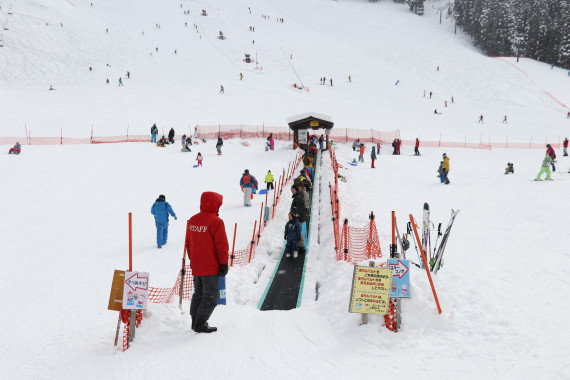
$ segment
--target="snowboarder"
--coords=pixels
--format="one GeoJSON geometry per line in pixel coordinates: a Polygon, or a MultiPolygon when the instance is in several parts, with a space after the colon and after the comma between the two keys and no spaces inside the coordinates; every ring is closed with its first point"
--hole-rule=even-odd
{"type": "Polygon", "coordinates": [[[552,160],[551,167],[552,165],[552,171],[556,171],[555,163],[556,155],[554,150],[549,143],[548,145],[547,143],[547,149],[546,154],[550,156],[552,160]]]}
{"type": "Polygon", "coordinates": [[[484,123],[483,118],[484,118],[482,114],[481,114],[479,118],[479,123],[484,123]]]}
{"type": "Polygon", "coordinates": [[[513,163],[509,163],[508,162],[507,167],[505,170],[505,175],[509,174],[510,173],[514,174],[514,165],[513,163]]]}
{"type": "Polygon", "coordinates": [[[285,229],[284,238],[287,242],[285,250],[286,256],[287,258],[291,257],[291,253],[294,259],[298,257],[299,242],[301,241],[302,236],[301,232],[302,228],[300,224],[298,219],[295,218],[291,212],[289,214],[289,220],[286,224],[285,229]]]}
{"type": "Polygon", "coordinates": [[[168,140],[170,144],[173,144],[174,142],[175,132],[173,128],[171,128],[168,134],[168,140]]]}
{"type": "Polygon", "coordinates": [[[223,85],[220,85],[220,94],[224,94],[224,89],[223,85]]]}
{"type": "Polygon", "coordinates": [[[247,168],[242,175],[240,181],[240,185],[242,188],[244,195],[244,206],[251,207],[251,200],[253,191],[258,188],[258,183],[254,176],[250,175],[247,168]]]}
{"type": "Polygon", "coordinates": [[[541,177],[544,172],[546,172],[546,180],[551,180],[551,174],[550,165],[554,163],[551,156],[547,154],[544,159],[541,166],[541,169],[535,179],[535,181],[542,181],[541,177]]]}
{"type": "Polygon", "coordinates": [[[420,143],[419,138],[416,138],[415,146],[414,153],[415,151],[414,155],[419,156],[420,156],[419,147],[420,143]]]}
{"type": "Polygon", "coordinates": [[[17,143],[9,150],[9,154],[14,154],[19,155],[21,152],[21,144],[19,142],[15,142],[17,143]]]}
{"type": "Polygon", "coordinates": [[[373,145],[371,152],[371,168],[375,168],[374,163],[377,157],[376,155],[376,151],[374,146],[373,145]]]}
{"type": "Polygon", "coordinates": [[[169,214],[174,217],[177,221],[177,217],[170,204],[165,201],[165,196],[160,194],[151,208],[151,214],[154,215],[157,232],[157,247],[160,248],[167,243],[168,231],[168,224],[169,214]]]}
{"type": "Polygon", "coordinates": [[[365,149],[365,148],[364,144],[361,144],[359,150],[359,154],[358,161],[360,162],[364,162],[363,156],[365,149]]]}
{"type": "Polygon", "coordinates": [[[221,149],[223,145],[223,140],[220,135],[218,137],[216,145],[217,153],[218,155],[222,155],[222,153],[221,149]]]}
{"type": "Polygon", "coordinates": [[[122,78],[120,77],[118,81],[119,82],[119,86],[123,86],[122,78]]]}
{"type": "Polygon", "coordinates": [[[507,124],[507,115],[505,115],[503,119],[503,124],[507,124]]]}
{"type": "Polygon", "coordinates": [[[217,305],[219,297],[219,277],[228,275],[228,257],[229,247],[224,222],[218,215],[223,199],[222,195],[214,192],[205,192],[201,194],[200,213],[193,215],[188,222],[188,227],[185,244],[189,259],[193,277],[194,287],[190,308],[192,323],[191,327],[197,333],[209,333],[217,331],[216,327],[209,326],[207,322],[217,305]]]}
{"type": "Polygon", "coordinates": [[[202,163],[203,161],[203,157],[199,151],[196,158],[197,163],[198,162],[197,166],[202,167],[203,167],[202,163]]]}
{"type": "Polygon", "coordinates": [[[274,188],[274,177],[270,170],[269,170],[265,177],[266,186],[267,190],[275,189],[274,188]]]}
{"type": "Polygon", "coordinates": [[[568,138],[565,138],[564,142],[563,143],[563,156],[568,156],[567,150],[568,146],[568,138]]]}
{"type": "Polygon", "coordinates": [[[444,153],[442,157],[443,157],[443,164],[442,169],[443,183],[447,184],[446,185],[450,183],[450,182],[448,178],[449,169],[450,171],[449,157],[444,153]]]}
{"type": "Polygon", "coordinates": [[[155,143],[157,142],[156,140],[158,132],[158,129],[155,122],[151,128],[151,143],[155,143]]]}

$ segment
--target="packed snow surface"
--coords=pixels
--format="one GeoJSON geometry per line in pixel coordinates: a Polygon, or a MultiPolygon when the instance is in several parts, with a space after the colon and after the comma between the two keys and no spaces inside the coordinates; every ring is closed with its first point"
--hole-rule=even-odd
{"type": "MultiPolygon", "coordinates": [[[[1,278],[4,294],[0,325],[0,366],[3,379],[123,378],[132,374],[140,378],[327,379],[398,376],[404,379],[570,379],[569,281],[568,188],[570,160],[559,151],[554,181],[533,182],[545,153],[541,150],[444,150],[451,159],[450,186],[441,185],[436,177],[443,149],[420,149],[422,156],[414,157],[411,147],[404,147],[401,156],[393,156],[387,144],[371,170],[367,143],[364,164],[347,166],[357,155],[348,144],[337,144],[336,151],[346,182],[340,182],[341,216],[356,226],[365,226],[374,210],[384,257],[376,262],[382,264],[390,251],[390,211],[395,210],[401,233],[411,214],[420,220],[424,201],[430,204],[432,221],[445,229],[452,209],[460,209],[447,246],[442,270],[433,278],[443,313],[439,316],[425,271],[411,267],[411,299],[403,301],[402,328],[397,334],[386,330],[381,316],[370,316],[368,325],[360,325],[360,315],[347,313],[353,265],[335,260],[328,184],[334,180],[328,153],[324,154],[317,176],[312,231],[301,307],[295,310],[262,312],[256,309],[280,255],[291,192],[287,189],[263,235],[251,265],[232,268],[227,277],[228,305],[216,308],[210,322],[220,330],[212,335],[191,333],[187,301],[180,312],[176,303],[149,306],[132,348],[123,353],[113,345],[118,313],[107,310],[113,270],[128,268],[128,212],[133,212],[133,269],[150,272],[151,287],[173,287],[182,260],[185,220],[197,212],[202,191],[217,191],[225,197],[220,211],[230,240],[237,222],[236,249],[245,249],[265,196],[255,195],[252,208],[244,208],[238,179],[246,168],[261,182],[269,169],[277,177],[295,156],[290,142],[277,141],[275,151],[264,152],[264,139],[227,140],[221,157],[216,155],[213,140],[194,146],[192,153],[180,153],[180,142],[162,149],[148,143],[46,146],[24,146],[21,156],[0,154],[4,183],[0,188],[1,278]],[[164,194],[179,218],[170,222],[168,244],[157,250],[155,224],[149,209],[159,194],[164,194]],[[204,167],[193,168],[197,152],[204,154],[204,167]],[[515,175],[503,175],[507,162],[515,163],[515,175]]],[[[37,136],[88,137],[92,127],[100,135],[148,134],[151,124],[185,133],[196,124],[259,124],[285,126],[287,117],[313,111],[330,116],[340,128],[400,129],[404,138],[482,141],[562,141],[570,127],[566,115],[570,101],[568,72],[539,61],[485,58],[446,17],[440,25],[438,9],[445,3],[426,1],[426,14],[420,18],[394,2],[302,0],[252,2],[247,0],[193,1],[126,0],[68,1],[30,0],[12,3],[14,15],[6,15],[7,3],[2,1],[1,20],[9,20],[10,30],[2,32],[4,47],[0,48],[0,136],[25,136],[25,128],[37,136]],[[257,59],[258,70],[243,61],[245,52],[257,59]],[[309,91],[292,88],[301,82],[309,91]],[[216,39],[221,30],[227,39],[216,39]]],[[[407,258],[419,261],[412,243],[407,258]]]]}

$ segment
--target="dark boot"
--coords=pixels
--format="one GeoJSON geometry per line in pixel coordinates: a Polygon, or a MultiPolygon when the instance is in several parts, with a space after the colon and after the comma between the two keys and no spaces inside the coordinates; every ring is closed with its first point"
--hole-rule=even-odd
{"type": "Polygon", "coordinates": [[[209,333],[217,331],[217,327],[210,327],[207,322],[197,318],[194,330],[194,331],[200,333],[209,333]]]}

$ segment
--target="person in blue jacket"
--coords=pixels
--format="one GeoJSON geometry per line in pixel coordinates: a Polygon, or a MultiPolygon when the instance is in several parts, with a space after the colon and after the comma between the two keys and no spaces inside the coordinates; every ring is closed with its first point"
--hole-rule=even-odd
{"type": "Polygon", "coordinates": [[[254,176],[250,175],[248,169],[246,169],[243,174],[240,180],[240,185],[242,188],[244,195],[244,206],[251,207],[252,192],[255,193],[255,191],[258,187],[258,183],[254,176]]]}
{"type": "Polygon", "coordinates": [[[173,216],[176,221],[177,217],[170,204],[165,201],[165,195],[159,195],[159,196],[151,208],[151,212],[154,216],[157,230],[157,244],[158,248],[160,248],[167,243],[168,231],[168,224],[169,214],[173,216]]]}
{"type": "Polygon", "coordinates": [[[298,220],[294,216],[290,211],[289,216],[289,221],[287,222],[285,227],[284,238],[287,242],[285,250],[286,256],[287,258],[291,257],[291,253],[294,259],[298,257],[299,243],[301,240],[301,226],[298,220]]]}

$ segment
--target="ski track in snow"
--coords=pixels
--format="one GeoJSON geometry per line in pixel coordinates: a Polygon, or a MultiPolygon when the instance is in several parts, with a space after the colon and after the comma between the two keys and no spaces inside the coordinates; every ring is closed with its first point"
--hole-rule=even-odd
{"type": "MultiPolygon", "coordinates": [[[[213,140],[193,147],[192,153],[181,154],[179,141],[163,149],[144,143],[50,146],[24,146],[21,156],[0,155],[5,183],[0,189],[0,230],[3,238],[0,275],[5,291],[1,316],[0,365],[5,378],[118,378],[137,367],[141,378],[188,378],[331,379],[383,376],[434,379],[528,379],[543,378],[570,379],[568,312],[568,205],[569,161],[559,150],[554,182],[533,182],[545,153],[540,150],[510,150],[420,149],[422,156],[412,157],[413,147],[402,147],[402,156],[392,156],[390,145],[384,145],[374,170],[370,168],[370,144],[366,144],[365,163],[354,167],[345,164],[358,156],[348,144],[337,144],[337,157],[347,182],[340,182],[341,213],[355,226],[367,226],[370,210],[375,212],[384,259],[389,255],[390,212],[395,209],[401,233],[411,214],[421,221],[423,202],[429,202],[432,221],[446,227],[451,209],[460,209],[447,244],[442,269],[433,278],[443,311],[439,316],[425,271],[411,267],[411,299],[403,301],[402,330],[395,335],[384,328],[382,316],[369,316],[369,325],[359,326],[360,315],[347,313],[353,265],[335,260],[328,183],[334,181],[328,153],[324,154],[318,172],[310,246],[301,309],[260,312],[256,308],[283,250],[283,232],[292,193],[288,187],[262,237],[251,265],[232,268],[227,278],[228,305],[215,310],[210,323],[220,330],[210,335],[191,333],[186,300],[181,314],[176,303],[149,306],[132,348],[122,354],[112,345],[118,313],[106,310],[113,269],[125,269],[128,263],[128,211],[133,213],[134,269],[150,271],[150,286],[173,287],[182,258],[185,220],[198,211],[202,191],[218,191],[225,197],[220,211],[230,241],[237,221],[236,250],[245,248],[265,197],[255,195],[252,208],[243,208],[238,178],[247,167],[262,186],[268,169],[277,177],[295,156],[290,143],[277,141],[275,152],[263,152],[263,139],[250,139],[246,148],[237,139],[225,141],[222,157],[216,155],[213,140]],[[158,251],[150,206],[162,192],[180,219],[170,221],[168,244],[158,251]],[[440,185],[436,172],[444,150],[451,159],[450,186],[440,185]],[[204,168],[192,168],[198,150],[204,155],[204,168]],[[507,161],[515,163],[515,175],[503,175],[507,161]]],[[[450,19],[440,25],[436,10],[443,2],[426,2],[426,16],[414,16],[402,5],[384,2],[304,0],[251,2],[239,0],[163,2],[155,0],[79,3],[74,7],[63,1],[32,0],[15,4],[0,56],[1,136],[23,136],[25,123],[33,136],[52,136],[87,137],[93,124],[96,135],[100,135],[146,134],[154,121],[166,132],[172,127],[181,134],[197,123],[285,125],[285,117],[309,111],[331,114],[338,128],[400,129],[403,138],[484,141],[561,141],[568,133],[567,111],[543,93],[544,89],[565,104],[570,104],[567,71],[527,59],[505,59],[525,71],[528,78],[510,65],[481,55],[461,32],[454,36],[450,19]],[[291,90],[297,79],[287,61],[291,52],[293,66],[310,92],[291,90]],[[243,62],[244,53],[257,53],[262,72],[243,62]],[[334,87],[316,83],[323,75],[334,80],[334,87]],[[423,90],[434,91],[433,99],[423,98],[423,90]],[[218,93],[220,83],[227,89],[223,96],[218,93]],[[219,29],[228,39],[216,39],[219,29]],[[486,124],[476,123],[483,112],[486,124]],[[506,113],[510,124],[501,124],[506,113]],[[117,87],[121,76],[126,86],[117,87]],[[198,15],[203,7],[209,16],[198,15]]],[[[413,243],[407,257],[418,262],[413,243]]]]}

